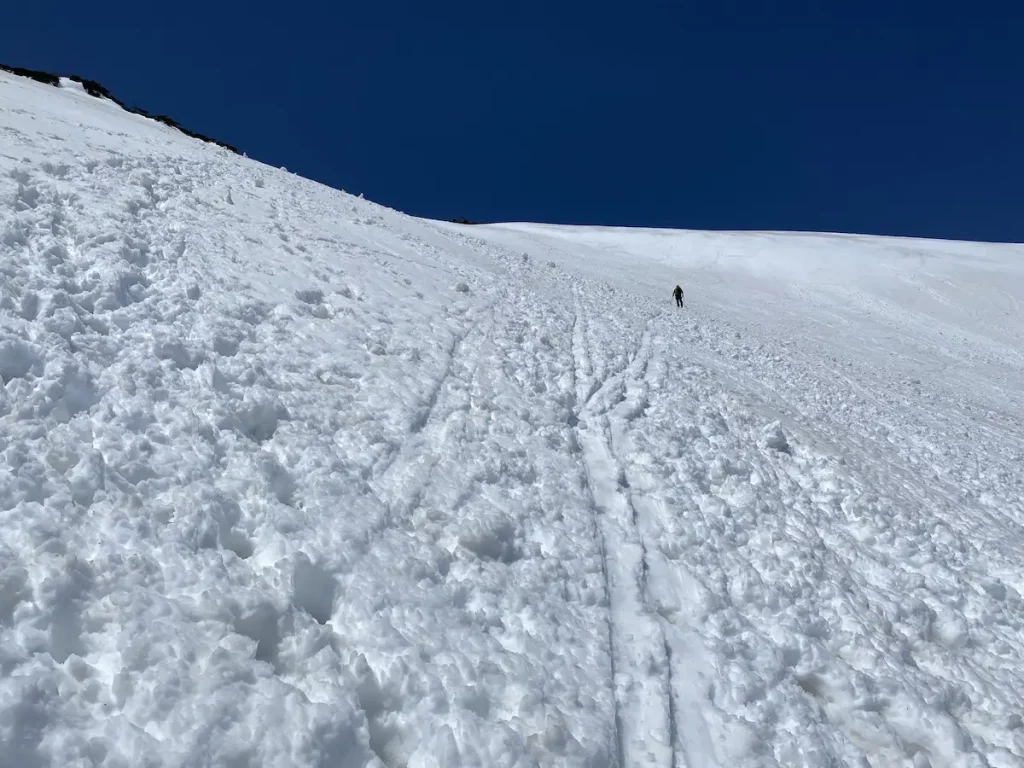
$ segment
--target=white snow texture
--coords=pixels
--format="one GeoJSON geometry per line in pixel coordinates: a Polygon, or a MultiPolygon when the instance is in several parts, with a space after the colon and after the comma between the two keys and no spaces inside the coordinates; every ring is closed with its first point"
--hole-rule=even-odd
{"type": "Polygon", "coordinates": [[[1024,428],[1024,247],[840,235],[653,231],[516,224],[468,227],[413,218],[205,144],[84,93],[0,74],[0,766],[54,766],[488,766],[994,766],[1024,766],[1024,428]],[[676,309],[670,291],[683,284],[687,305],[676,309]]]}

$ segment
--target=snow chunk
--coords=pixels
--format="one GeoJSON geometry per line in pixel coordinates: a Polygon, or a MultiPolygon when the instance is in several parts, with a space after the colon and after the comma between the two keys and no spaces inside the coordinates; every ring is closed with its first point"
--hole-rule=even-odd
{"type": "Polygon", "coordinates": [[[60,88],[73,91],[77,91],[82,93],[86,93],[84,86],[79,82],[66,77],[62,77],[58,79],[60,88]]]}

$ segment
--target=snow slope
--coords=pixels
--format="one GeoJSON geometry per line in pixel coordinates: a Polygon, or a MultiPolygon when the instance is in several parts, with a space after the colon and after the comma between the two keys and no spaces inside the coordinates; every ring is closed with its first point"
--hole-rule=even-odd
{"type": "Polygon", "coordinates": [[[634,231],[525,225],[465,227],[414,219],[196,141],[81,92],[0,76],[0,766],[527,766],[1024,766],[1024,513],[1022,498],[1022,247],[821,235],[634,231]],[[688,307],[674,309],[669,292],[680,281],[688,307]]]}

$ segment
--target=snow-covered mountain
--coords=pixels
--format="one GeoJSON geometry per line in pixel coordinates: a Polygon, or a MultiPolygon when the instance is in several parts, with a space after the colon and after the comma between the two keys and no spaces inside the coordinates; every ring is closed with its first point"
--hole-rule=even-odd
{"type": "Polygon", "coordinates": [[[415,219],[203,143],[71,87],[59,89],[0,73],[0,766],[664,766],[1024,766],[1024,339],[1024,247],[813,234],[681,232],[515,225],[469,227],[415,219]],[[680,282],[687,306],[677,310],[669,292],[680,282]]]}

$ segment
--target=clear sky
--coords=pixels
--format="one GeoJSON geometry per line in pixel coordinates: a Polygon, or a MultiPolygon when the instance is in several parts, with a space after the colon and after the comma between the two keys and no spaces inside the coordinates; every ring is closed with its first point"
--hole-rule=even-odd
{"type": "Polygon", "coordinates": [[[95,78],[124,101],[172,116],[185,126],[233,144],[254,157],[410,213],[433,217],[728,229],[822,230],[1024,242],[1024,2],[859,3],[779,1],[631,2],[401,2],[390,0],[324,3],[69,3],[9,2],[0,15],[0,62],[95,78]]]}

